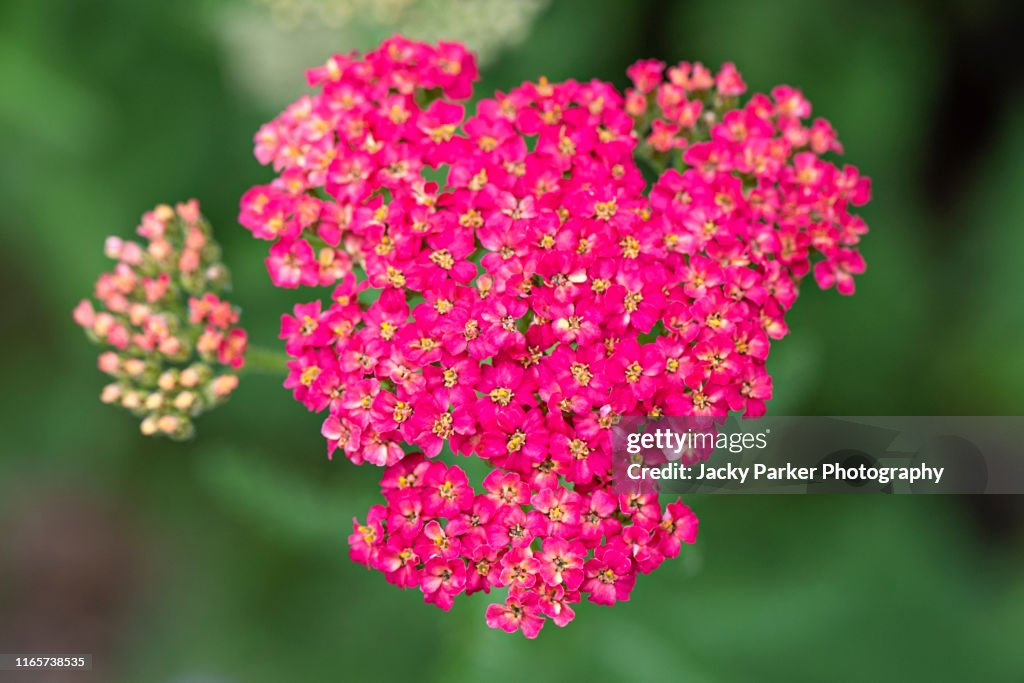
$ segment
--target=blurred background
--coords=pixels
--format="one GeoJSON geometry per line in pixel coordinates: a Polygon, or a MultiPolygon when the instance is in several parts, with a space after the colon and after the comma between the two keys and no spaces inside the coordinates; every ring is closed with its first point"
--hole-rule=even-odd
{"type": "Polygon", "coordinates": [[[874,200],[862,211],[871,228],[862,248],[870,266],[852,299],[808,287],[790,318],[792,335],[775,346],[770,364],[778,391],[768,410],[780,415],[1020,415],[1024,409],[1024,314],[1021,266],[1024,249],[1024,32],[1018,3],[783,0],[771,3],[724,0],[589,2],[582,0],[177,0],[7,0],[0,4],[0,294],[3,314],[0,456],[0,652],[93,653],[96,670],[47,680],[216,683],[344,680],[499,681],[655,680],[722,681],[1024,681],[1024,516],[1018,498],[720,497],[689,500],[702,520],[698,544],[639,583],[630,602],[611,609],[582,605],[576,622],[563,631],[549,624],[536,642],[486,629],[486,595],[460,601],[448,616],[346,559],[351,519],[376,501],[376,472],[325,459],[318,418],[305,412],[272,376],[247,376],[233,401],[199,421],[199,439],[185,444],[143,439],[132,416],[100,404],[96,352],[71,320],[70,311],[104,268],[103,237],[129,234],[151,206],[197,196],[218,232],[254,344],[275,345],[279,314],[296,302],[296,292],[271,288],[262,263],[265,248],[235,223],[238,199],[247,187],[271,177],[250,155],[253,132],[304,91],[303,71],[336,51],[368,48],[397,30],[419,38],[465,40],[483,52],[481,93],[537,78],[603,78],[625,86],[624,68],[641,57],[735,62],[755,92],[783,82],[800,87],[839,133],[849,160],[874,179],[874,200]]]}

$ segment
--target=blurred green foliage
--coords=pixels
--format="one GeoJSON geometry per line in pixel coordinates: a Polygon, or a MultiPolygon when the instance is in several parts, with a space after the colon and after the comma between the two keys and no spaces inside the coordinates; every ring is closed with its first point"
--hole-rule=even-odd
{"type": "MultiPolygon", "coordinates": [[[[993,537],[965,499],[724,497],[691,500],[701,519],[701,540],[681,558],[640,581],[630,603],[610,609],[581,605],[578,621],[562,632],[549,623],[536,643],[484,628],[485,595],[461,603],[447,616],[347,560],[346,535],[376,496],[376,472],[324,459],[318,418],[303,411],[271,376],[247,376],[231,403],[200,421],[198,441],[182,445],[140,438],[133,417],[99,404],[95,352],[71,321],[70,311],[106,264],[100,245],[107,234],[129,234],[142,212],[157,203],[196,196],[217,229],[253,341],[274,345],[279,314],[296,302],[296,293],[271,288],[262,263],[265,249],[235,223],[236,203],[246,187],[270,177],[251,157],[251,135],[276,110],[250,100],[232,81],[218,30],[224,4],[197,0],[41,0],[0,4],[0,286],[4,318],[0,514],[17,520],[19,495],[66,487],[113,506],[139,559],[141,589],[116,627],[115,648],[104,656],[114,681],[459,680],[687,680],[694,681],[1020,680],[1024,667],[1024,587],[1020,524],[993,537]]],[[[544,73],[551,79],[600,77],[623,84],[625,66],[643,56],[736,63],[755,91],[784,81],[800,87],[840,133],[849,160],[873,178],[875,198],[863,212],[872,230],[863,244],[869,268],[851,299],[807,287],[790,320],[792,335],[772,350],[776,414],[1020,414],[1024,365],[1019,256],[1024,252],[1024,101],[1007,99],[969,173],[958,173],[955,197],[938,206],[926,182],[927,160],[949,57],[944,35],[951,25],[991,20],[992,5],[859,2],[704,0],[682,3],[556,1],[538,20],[527,40],[486,69],[480,91],[505,89],[544,73]]],[[[0,582],[0,624],[13,599],[0,582]]],[[[278,106],[304,91],[301,72],[278,106]]],[[[20,551],[0,540],[0,566],[20,551]]]]}

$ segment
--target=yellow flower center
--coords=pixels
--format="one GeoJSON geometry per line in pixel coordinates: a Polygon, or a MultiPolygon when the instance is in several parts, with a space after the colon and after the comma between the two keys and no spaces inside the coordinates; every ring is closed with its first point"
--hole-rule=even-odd
{"type": "Polygon", "coordinates": [[[619,245],[622,249],[622,254],[624,258],[631,259],[636,259],[639,255],[640,245],[637,239],[631,236],[627,236],[620,241],[619,245]]]}
{"type": "Polygon", "coordinates": [[[635,361],[625,369],[625,377],[628,382],[633,383],[637,382],[642,375],[643,369],[638,362],[635,361]]]}
{"type": "Polygon", "coordinates": [[[432,427],[432,433],[440,438],[445,439],[449,437],[454,433],[453,424],[453,418],[450,413],[444,412],[435,421],[432,427]]]}
{"type": "Polygon", "coordinates": [[[594,210],[596,219],[607,222],[617,214],[617,206],[616,201],[613,199],[606,202],[597,202],[594,206],[594,210]]]}
{"type": "Polygon", "coordinates": [[[404,287],[406,283],[405,275],[399,270],[389,265],[386,271],[386,281],[394,287],[399,288],[404,287]]]}
{"type": "Polygon", "coordinates": [[[487,184],[488,180],[487,174],[485,168],[480,171],[471,178],[468,186],[471,191],[479,191],[487,184]]]}
{"type": "Polygon", "coordinates": [[[509,438],[507,442],[507,449],[509,453],[514,453],[520,451],[526,443],[526,435],[520,430],[516,430],[509,438]]]}
{"type": "Polygon", "coordinates": [[[430,261],[444,270],[450,270],[455,265],[455,261],[451,253],[446,249],[441,249],[433,252],[429,257],[430,261]]]}
{"type": "Polygon", "coordinates": [[[569,442],[569,451],[573,458],[579,460],[586,458],[590,454],[590,449],[587,443],[581,439],[575,438],[569,442]]]}
{"type": "Polygon", "coordinates": [[[577,383],[584,386],[588,386],[593,376],[588,364],[580,363],[572,363],[570,367],[570,373],[577,383]]]}
{"type": "Polygon", "coordinates": [[[452,124],[443,124],[430,131],[430,136],[433,141],[438,143],[450,140],[453,136],[457,127],[452,124]]]}
{"type": "Polygon", "coordinates": [[[321,373],[321,369],[316,366],[310,366],[303,371],[300,377],[301,384],[305,386],[311,386],[321,373]]]}
{"type": "Polygon", "coordinates": [[[497,387],[490,392],[489,395],[490,399],[495,403],[502,406],[508,406],[511,402],[515,394],[507,387],[497,387]]]}
{"type": "Polygon", "coordinates": [[[624,298],[624,307],[626,311],[631,313],[636,311],[644,298],[642,292],[638,291],[628,291],[624,298]]]}
{"type": "Polygon", "coordinates": [[[408,402],[400,401],[394,405],[392,416],[394,421],[399,424],[405,422],[412,415],[412,407],[408,402]]]}
{"type": "Polygon", "coordinates": [[[468,211],[459,216],[459,222],[460,226],[468,228],[478,228],[482,226],[484,221],[480,212],[474,209],[469,209],[468,211]]]}

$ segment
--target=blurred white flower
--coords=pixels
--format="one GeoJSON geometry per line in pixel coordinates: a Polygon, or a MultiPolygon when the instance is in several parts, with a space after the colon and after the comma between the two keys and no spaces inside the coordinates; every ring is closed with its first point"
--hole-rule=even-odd
{"type": "Polygon", "coordinates": [[[464,43],[477,54],[481,67],[496,58],[503,49],[520,43],[527,35],[534,20],[547,6],[550,0],[248,0],[227,6],[216,16],[215,24],[224,48],[229,78],[234,86],[265,105],[280,106],[295,98],[300,89],[305,69],[322,63],[333,53],[370,49],[388,35],[399,33],[410,38],[427,41],[450,40],[464,43]]]}

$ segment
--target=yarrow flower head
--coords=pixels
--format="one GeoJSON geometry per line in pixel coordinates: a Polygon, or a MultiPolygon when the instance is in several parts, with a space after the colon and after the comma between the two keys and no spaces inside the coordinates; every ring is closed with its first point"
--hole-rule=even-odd
{"type": "Polygon", "coordinates": [[[297,306],[282,321],[281,335],[292,360],[286,385],[308,409],[322,413],[328,452],[381,467],[384,504],[373,507],[349,539],[353,559],[383,573],[395,586],[419,588],[427,602],[448,610],[457,595],[507,588],[506,600],[487,609],[487,625],[535,637],[547,619],[565,626],[581,599],[606,605],[628,599],[639,575],[652,571],[696,537],[697,519],[682,502],[662,506],[655,494],[616,494],[612,488],[611,433],[623,416],[763,415],[773,387],[765,366],[771,341],[787,335],[785,315],[796,300],[800,281],[812,271],[819,285],[850,294],[865,264],[856,249],[866,224],[851,211],[868,200],[870,183],[851,166],[838,167],[824,157],[841,149],[828,122],[809,119],[810,105],[799,91],[784,86],[739,103],[746,85],[732,64],[714,73],[700,64],[641,61],[628,70],[633,85],[624,94],[609,83],[541,80],[480,100],[471,114],[465,108],[476,73],[474,57],[458,44],[427,45],[395,37],[367,55],[337,56],[308,74],[316,93],[299,99],[256,135],[256,157],[279,174],[271,183],[252,188],[242,199],[240,221],[258,238],[272,242],[266,266],[277,286],[333,285],[331,299],[297,306]],[[460,467],[435,459],[445,450],[484,460],[494,469],[477,489],[460,467]]]}
{"type": "Polygon", "coordinates": [[[200,214],[198,202],[192,200],[173,207],[162,204],[144,215],[137,233],[146,240],[145,244],[112,236],[106,240],[105,254],[118,262],[112,271],[99,276],[94,289],[95,302],[86,298],[74,309],[74,318],[92,340],[107,349],[99,356],[99,369],[114,379],[101,391],[102,402],[121,405],[140,417],[142,434],[184,439],[194,434],[193,418],[223,402],[238,385],[237,371],[243,366],[247,342],[246,332],[238,326],[239,310],[221,297],[229,286],[229,275],[208,223],[200,214]]]}

